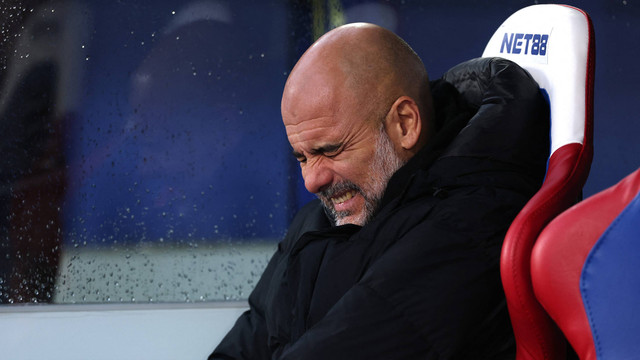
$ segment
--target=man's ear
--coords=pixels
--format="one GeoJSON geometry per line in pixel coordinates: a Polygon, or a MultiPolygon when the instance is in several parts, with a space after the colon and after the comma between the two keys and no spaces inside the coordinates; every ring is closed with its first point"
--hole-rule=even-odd
{"type": "Polygon", "coordinates": [[[410,97],[406,96],[402,96],[393,103],[388,114],[387,114],[385,127],[390,138],[395,145],[397,149],[414,154],[418,151],[417,147],[422,130],[422,121],[417,103],[410,97]]]}

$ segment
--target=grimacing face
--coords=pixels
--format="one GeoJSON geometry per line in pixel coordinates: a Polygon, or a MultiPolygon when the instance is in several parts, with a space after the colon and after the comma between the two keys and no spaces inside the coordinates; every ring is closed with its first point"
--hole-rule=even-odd
{"type": "Polygon", "coordinates": [[[371,24],[355,23],[337,28],[324,35],[305,52],[293,69],[285,85],[281,106],[282,117],[294,156],[298,159],[307,190],[320,198],[336,225],[349,224],[364,225],[369,221],[377,208],[391,176],[423,146],[427,139],[422,130],[422,118],[415,98],[426,98],[428,91],[423,89],[428,80],[423,64],[414,52],[399,38],[387,30],[371,24]]]}
{"type": "Polygon", "coordinates": [[[285,123],[289,140],[293,148],[293,153],[299,161],[307,190],[317,195],[322,202],[328,215],[332,218],[336,225],[350,224],[363,225],[369,221],[383,195],[389,179],[404,163],[395,152],[392,143],[385,131],[381,121],[376,126],[369,121],[360,121],[350,122],[346,120],[341,121],[336,117],[321,117],[300,122],[294,125],[285,123]]]}

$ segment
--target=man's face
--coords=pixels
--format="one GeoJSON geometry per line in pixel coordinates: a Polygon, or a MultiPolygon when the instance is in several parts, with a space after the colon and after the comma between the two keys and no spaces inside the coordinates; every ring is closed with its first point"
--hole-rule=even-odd
{"type": "Polygon", "coordinates": [[[392,142],[382,126],[381,125],[375,144],[375,152],[368,165],[369,175],[361,185],[348,180],[329,187],[316,195],[321,199],[326,211],[331,217],[337,225],[349,223],[363,225],[371,219],[383,196],[390,177],[404,164],[399,156],[395,153],[392,142]],[[345,210],[341,211],[336,209],[341,205],[336,203],[334,194],[339,194],[342,189],[352,189],[356,194],[364,199],[364,208],[356,211],[345,210]]]}
{"type": "Polygon", "coordinates": [[[389,179],[398,168],[402,166],[402,162],[395,152],[393,145],[383,128],[380,120],[351,120],[358,115],[337,111],[330,111],[308,116],[295,116],[291,113],[282,112],[287,133],[294,154],[299,161],[307,190],[317,195],[337,225],[348,224],[364,225],[371,217],[383,195],[389,179]]]}

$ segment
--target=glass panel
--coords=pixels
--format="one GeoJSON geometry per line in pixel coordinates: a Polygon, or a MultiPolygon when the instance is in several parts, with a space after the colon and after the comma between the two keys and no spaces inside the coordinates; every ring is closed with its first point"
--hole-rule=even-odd
{"type": "Polygon", "coordinates": [[[2,176],[0,299],[3,303],[38,302],[204,301],[247,298],[299,204],[311,198],[298,190],[299,175],[281,124],[279,109],[280,95],[295,48],[288,36],[290,7],[285,2],[161,1],[78,2],[38,1],[3,6],[4,40],[1,117],[2,176]]]}

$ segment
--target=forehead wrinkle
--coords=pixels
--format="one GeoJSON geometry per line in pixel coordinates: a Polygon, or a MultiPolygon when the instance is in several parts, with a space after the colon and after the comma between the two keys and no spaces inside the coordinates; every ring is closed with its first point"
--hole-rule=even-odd
{"type": "MultiPolygon", "coordinates": [[[[325,123],[315,127],[313,124],[308,124],[303,121],[296,124],[290,124],[285,126],[287,135],[291,144],[291,145],[310,142],[316,144],[330,142],[325,140],[332,137],[336,131],[335,124],[325,123]],[[297,129],[303,126],[305,128],[297,129]]],[[[312,148],[316,145],[309,144],[312,148]]],[[[305,121],[312,121],[317,119],[307,120],[305,121]]]]}

